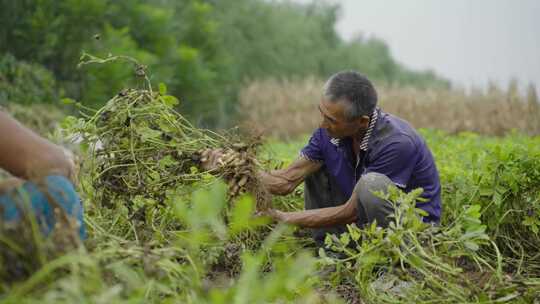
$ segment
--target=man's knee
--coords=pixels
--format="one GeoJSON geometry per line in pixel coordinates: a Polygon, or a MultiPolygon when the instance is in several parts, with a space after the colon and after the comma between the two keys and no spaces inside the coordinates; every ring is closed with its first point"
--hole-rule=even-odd
{"type": "Polygon", "coordinates": [[[358,221],[361,226],[372,223],[373,221],[377,221],[378,225],[385,227],[388,223],[387,216],[393,213],[393,209],[392,204],[388,201],[378,196],[375,192],[387,193],[389,186],[393,186],[392,181],[385,175],[379,173],[371,172],[362,176],[355,186],[355,192],[357,196],[358,212],[358,221]]]}
{"type": "Polygon", "coordinates": [[[389,186],[393,185],[392,181],[386,176],[386,175],[374,172],[369,173],[365,174],[360,178],[355,187],[355,191],[359,196],[360,199],[364,198],[368,200],[374,196],[373,192],[381,191],[384,193],[386,193],[389,186]]]}

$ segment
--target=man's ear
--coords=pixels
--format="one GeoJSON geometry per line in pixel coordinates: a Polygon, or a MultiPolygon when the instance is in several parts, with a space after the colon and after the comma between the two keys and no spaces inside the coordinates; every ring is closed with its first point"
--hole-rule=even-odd
{"type": "Polygon", "coordinates": [[[367,129],[369,125],[370,121],[370,117],[365,115],[358,118],[359,123],[359,127],[360,125],[362,129],[367,129]]]}

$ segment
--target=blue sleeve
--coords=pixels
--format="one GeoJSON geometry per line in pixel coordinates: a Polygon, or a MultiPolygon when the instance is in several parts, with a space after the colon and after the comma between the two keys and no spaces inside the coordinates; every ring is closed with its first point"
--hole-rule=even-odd
{"type": "Polygon", "coordinates": [[[306,146],[301,150],[300,155],[301,156],[310,160],[320,162],[324,161],[323,150],[323,145],[322,147],[323,137],[322,130],[319,128],[313,133],[306,146]]]}
{"type": "Polygon", "coordinates": [[[370,153],[372,157],[367,165],[365,173],[374,172],[386,175],[390,180],[399,187],[405,189],[408,185],[410,179],[416,164],[417,153],[417,149],[412,139],[406,136],[396,136],[380,147],[370,153]]]}

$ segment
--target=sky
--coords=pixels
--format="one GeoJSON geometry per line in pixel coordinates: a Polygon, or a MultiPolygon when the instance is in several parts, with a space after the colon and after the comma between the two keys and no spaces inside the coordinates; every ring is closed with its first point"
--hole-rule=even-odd
{"type": "MultiPolygon", "coordinates": [[[[340,0],[330,0],[329,2],[339,3],[342,7],[341,16],[336,29],[345,39],[350,39],[359,33],[380,37],[387,42],[395,59],[411,68],[418,69],[431,69],[450,80],[458,86],[466,87],[475,86],[484,87],[490,80],[506,86],[511,78],[517,78],[523,87],[531,81],[540,87],[540,0],[340,0]]],[[[296,0],[300,2],[311,2],[307,0],[296,0]]]]}

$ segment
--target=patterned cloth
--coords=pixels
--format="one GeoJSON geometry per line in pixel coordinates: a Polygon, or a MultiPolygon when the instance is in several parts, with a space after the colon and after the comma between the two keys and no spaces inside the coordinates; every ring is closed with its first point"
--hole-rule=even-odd
{"type": "Polygon", "coordinates": [[[0,196],[0,211],[2,211],[2,219],[6,222],[13,222],[20,221],[22,212],[33,212],[39,226],[44,234],[47,235],[52,231],[56,223],[53,205],[49,200],[54,200],[67,214],[75,220],[78,226],[78,232],[81,239],[86,239],[86,232],[83,220],[83,208],[79,197],[70,181],[66,178],[62,176],[46,176],[43,186],[39,186],[32,182],[27,182],[21,187],[14,189],[8,193],[0,196]]]}

